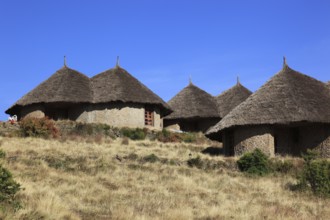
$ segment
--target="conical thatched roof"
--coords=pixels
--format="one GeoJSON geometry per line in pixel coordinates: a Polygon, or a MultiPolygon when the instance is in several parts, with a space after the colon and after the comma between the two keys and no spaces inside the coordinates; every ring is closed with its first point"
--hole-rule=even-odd
{"type": "Polygon", "coordinates": [[[166,119],[175,119],[208,118],[220,118],[217,109],[216,103],[213,97],[208,93],[194,85],[191,82],[190,84],[173,97],[168,103],[174,112],[166,117],[166,119]]]}
{"type": "Polygon", "coordinates": [[[15,114],[16,109],[18,109],[24,106],[37,103],[55,103],[59,102],[72,103],[84,103],[92,101],[92,94],[90,81],[88,77],[81,73],[66,66],[64,66],[53,74],[50,78],[40,84],[34,89],[25,95],[20,99],[10,108],[5,112],[8,114],[15,114]]]}
{"type": "Polygon", "coordinates": [[[154,93],[130,74],[124,69],[116,65],[116,67],[105,71],[91,78],[94,97],[93,102],[97,103],[116,102],[114,101],[137,103],[150,104],[159,105],[163,109],[163,113],[168,114],[172,112],[169,107],[159,96],[154,93]]]}
{"type": "Polygon", "coordinates": [[[286,124],[298,122],[307,122],[330,123],[330,94],[328,89],[324,83],[291,69],[285,63],[283,69],[273,77],[265,84],[245,101],[234,109],[217,124],[208,131],[207,134],[211,135],[221,130],[235,126],[265,124],[286,124]]]}
{"type": "Polygon", "coordinates": [[[221,117],[222,118],[238,105],[247,99],[252,93],[251,91],[246,88],[238,82],[237,83],[237,84],[231,88],[225,91],[219,95],[215,97],[215,99],[217,103],[219,113],[221,117]]]}

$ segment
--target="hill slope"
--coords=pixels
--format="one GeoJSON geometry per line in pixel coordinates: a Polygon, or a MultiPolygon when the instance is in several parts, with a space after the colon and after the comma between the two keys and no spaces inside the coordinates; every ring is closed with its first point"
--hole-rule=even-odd
{"type": "Polygon", "coordinates": [[[271,176],[263,178],[249,178],[236,171],[234,158],[214,157],[198,153],[209,146],[200,146],[189,144],[167,144],[149,141],[130,141],[128,145],[123,144],[122,139],[112,140],[88,140],[77,137],[76,140],[48,140],[33,138],[0,138],[1,147],[7,154],[4,166],[11,170],[15,178],[25,189],[18,194],[24,207],[16,213],[6,213],[0,214],[0,218],[11,219],[15,218],[24,219],[190,219],[194,218],[202,219],[324,219],[330,215],[330,201],[316,198],[292,192],[286,189],[286,185],[294,180],[287,176],[271,176]],[[205,161],[210,164],[202,169],[192,168],[187,165],[187,159],[199,156],[205,161]]]}

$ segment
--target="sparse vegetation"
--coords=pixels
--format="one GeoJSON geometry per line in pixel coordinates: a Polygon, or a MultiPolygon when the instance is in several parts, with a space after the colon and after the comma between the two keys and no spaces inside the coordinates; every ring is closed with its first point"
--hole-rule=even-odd
{"type": "Polygon", "coordinates": [[[130,140],[126,137],[118,138],[110,141],[106,138],[101,138],[96,141],[87,141],[91,137],[81,137],[64,139],[16,138],[0,137],[1,148],[7,153],[3,165],[12,172],[13,176],[25,189],[18,192],[15,197],[21,201],[22,208],[16,211],[0,212],[0,219],[165,219],[263,219],[267,217],[277,219],[326,219],[330,214],[330,199],[317,197],[310,194],[289,190],[288,185],[297,183],[295,173],[303,168],[302,159],[288,158],[276,158],[268,159],[269,169],[274,171],[274,175],[268,175],[262,178],[249,178],[238,170],[237,158],[229,158],[219,155],[220,147],[212,144],[212,149],[217,148],[215,153],[205,154],[210,150],[210,145],[204,144],[197,144],[198,136],[196,142],[189,143],[181,142],[165,143],[147,139],[138,141],[130,140]],[[126,146],[121,145],[125,138],[128,142],[126,146]]]}

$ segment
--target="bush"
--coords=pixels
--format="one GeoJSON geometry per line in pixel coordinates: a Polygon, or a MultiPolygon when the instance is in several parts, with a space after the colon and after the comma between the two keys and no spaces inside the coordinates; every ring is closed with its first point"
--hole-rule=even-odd
{"type": "Polygon", "coordinates": [[[243,155],[237,162],[239,169],[243,172],[249,173],[250,174],[259,176],[263,176],[269,173],[270,171],[269,165],[268,156],[264,154],[261,150],[257,148],[253,152],[249,152],[243,155]]]}
{"type": "Polygon", "coordinates": [[[52,136],[53,138],[58,137],[59,130],[55,127],[54,121],[47,118],[48,117],[40,118],[32,118],[28,117],[21,120],[19,124],[22,136],[27,137],[39,137],[48,138],[52,136]]]}
{"type": "Polygon", "coordinates": [[[147,162],[154,163],[160,160],[155,154],[151,154],[149,155],[148,155],[144,157],[143,156],[143,161],[147,162]]]}
{"type": "Polygon", "coordinates": [[[324,159],[317,159],[317,155],[318,155],[316,151],[308,150],[306,154],[303,155],[305,162],[303,170],[299,178],[298,188],[303,189],[310,188],[314,194],[321,196],[330,197],[330,162],[324,159]]]}
{"type": "Polygon", "coordinates": [[[127,128],[123,128],[122,127],[121,132],[124,137],[127,137],[131,139],[132,140],[144,140],[146,136],[147,132],[147,131],[148,130],[139,128],[133,129],[127,128]]]}

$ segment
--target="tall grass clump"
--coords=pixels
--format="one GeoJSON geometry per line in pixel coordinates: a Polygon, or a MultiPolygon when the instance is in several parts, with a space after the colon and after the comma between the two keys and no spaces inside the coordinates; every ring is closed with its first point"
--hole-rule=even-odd
{"type": "Polygon", "coordinates": [[[237,161],[237,164],[240,170],[240,171],[253,175],[259,176],[263,176],[269,173],[270,172],[269,159],[267,155],[263,153],[260,149],[256,148],[254,151],[246,153],[237,161]]]}
{"type": "Polygon", "coordinates": [[[52,138],[58,137],[59,133],[59,131],[55,126],[55,125],[54,121],[46,117],[42,118],[36,118],[28,117],[22,119],[19,124],[20,126],[20,131],[22,136],[25,137],[40,137],[45,138],[54,137],[52,138]]]}

